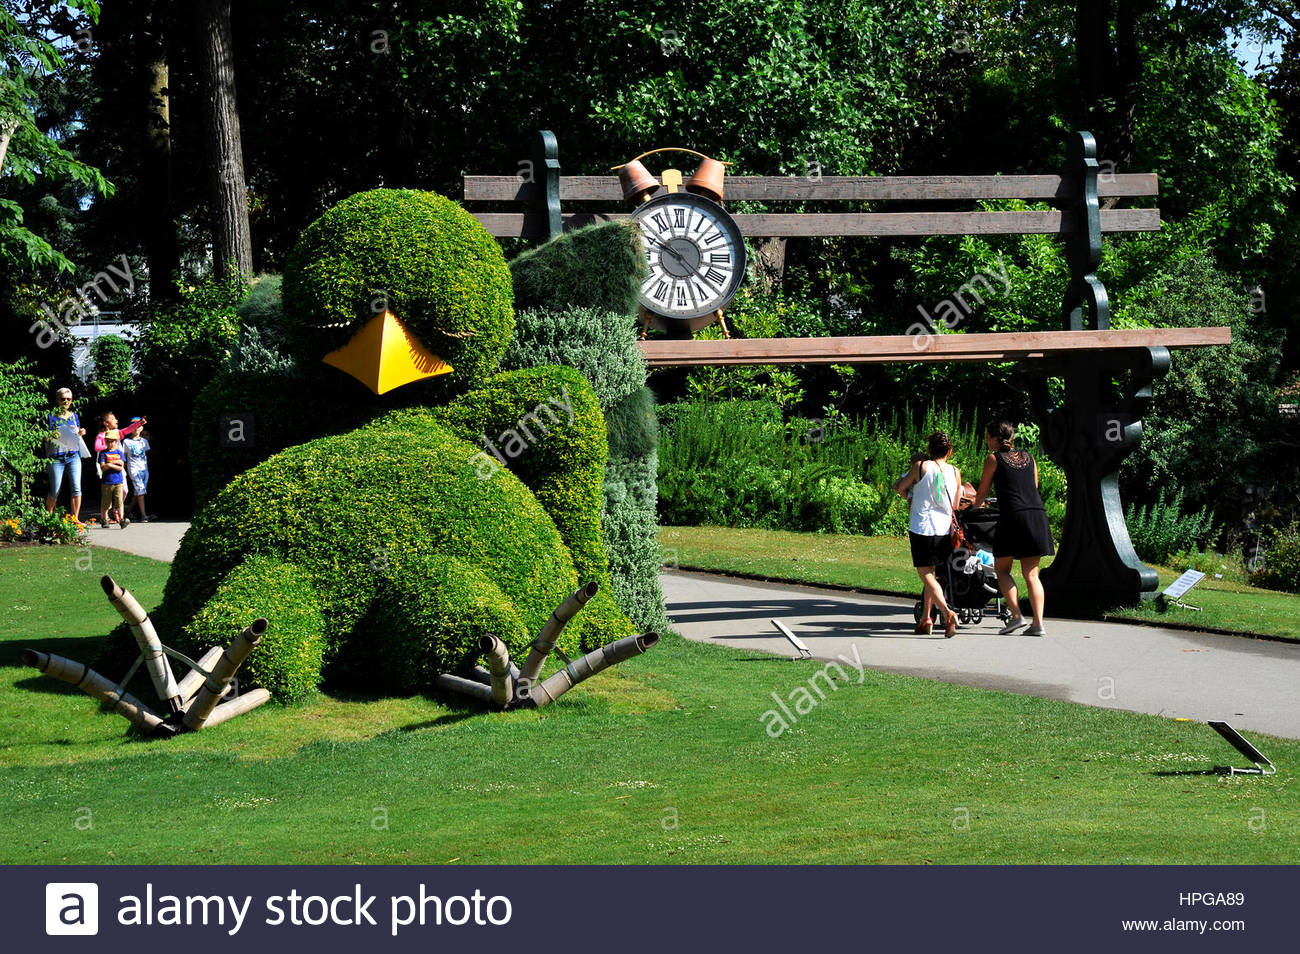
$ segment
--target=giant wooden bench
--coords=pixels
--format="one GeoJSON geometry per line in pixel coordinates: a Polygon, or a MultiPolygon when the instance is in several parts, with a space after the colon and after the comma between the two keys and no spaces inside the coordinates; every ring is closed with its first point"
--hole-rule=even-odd
{"type": "MultiPolygon", "coordinates": [[[[890,210],[732,214],[743,233],[748,237],[895,236],[1053,234],[1065,241],[1072,276],[1062,306],[1062,330],[1023,333],[917,334],[867,337],[641,341],[640,346],[650,367],[753,364],[999,361],[1021,361],[1032,382],[1033,404],[1047,452],[1064,468],[1068,482],[1066,518],[1056,557],[1042,575],[1055,611],[1095,612],[1101,606],[1130,604],[1157,594],[1157,572],[1139,561],[1129,539],[1117,486],[1118,467],[1141,439],[1141,418],[1151,400],[1151,383],[1169,369],[1169,349],[1230,344],[1228,327],[1111,330],[1107,292],[1097,276],[1103,233],[1153,231],[1161,228],[1158,208],[1114,208],[1121,200],[1158,195],[1155,174],[1101,174],[1091,133],[1071,135],[1066,166],[1061,175],[821,177],[729,177],[725,187],[728,201],[891,203],[890,210]],[[896,203],[972,203],[1000,198],[1052,204],[1050,209],[1015,211],[893,211],[896,203]],[[1051,398],[1048,378],[1064,378],[1064,401],[1051,398]]],[[[477,218],[495,237],[545,239],[577,227],[628,216],[616,176],[561,176],[555,137],[546,131],[537,137],[530,181],[514,176],[464,176],[465,203],[507,205],[512,211],[474,211],[477,218]]]]}

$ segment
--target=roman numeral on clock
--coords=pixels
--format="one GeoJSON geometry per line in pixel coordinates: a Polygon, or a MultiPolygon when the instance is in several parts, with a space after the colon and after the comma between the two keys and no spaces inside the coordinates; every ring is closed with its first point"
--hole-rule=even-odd
{"type": "Polygon", "coordinates": [[[684,285],[678,285],[676,288],[676,306],[680,308],[687,307],[688,303],[686,295],[686,289],[684,285]]]}
{"type": "Polygon", "coordinates": [[[668,286],[667,282],[660,280],[652,296],[657,301],[664,301],[666,297],[668,286]]]}
{"type": "Polygon", "coordinates": [[[721,285],[725,279],[725,275],[715,269],[710,267],[704,276],[705,280],[716,285],[721,285]]]}
{"type": "Polygon", "coordinates": [[[705,242],[706,246],[711,246],[724,239],[725,237],[720,230],[716,230],[705,237],[705,242]]]}
{"type": "Polygon", "coordinates": [[[731,260],[729,252],[712,252],[710,255],[710,262],[713,264],[718,264],[729,265],[731,260]]]}
{"type": "Polygon", "coordinates": [[[652,217],[652,219],[658,227],[660,231],[664,231],[668,229],[668,224],[666,219],[662,213],[655,213],[652,217]]]}
{"type": "Polygon", "coordinates": [[[684,210],[680,208],[673,208],[674,226],[676,228],[685,228],[684,210]]]}

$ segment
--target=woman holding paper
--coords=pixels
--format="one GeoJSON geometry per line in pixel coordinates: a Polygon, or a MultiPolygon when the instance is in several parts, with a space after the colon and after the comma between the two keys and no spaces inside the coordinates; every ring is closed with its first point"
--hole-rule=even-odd
{"type": "Polygon", "coordinates": [[[47,471],[49,486],[46,499],[47,512],[53,512],[65,477],[69,480],[70,494],[70,512],[73,520],[80,523],[82,451],[85,446],[83,439],[85,431],[76,412],[71,409],[72,391],[65,387],[57,390],[55,396],[55,409],[45,416],[49,434],[46,441],[47,471]]]}

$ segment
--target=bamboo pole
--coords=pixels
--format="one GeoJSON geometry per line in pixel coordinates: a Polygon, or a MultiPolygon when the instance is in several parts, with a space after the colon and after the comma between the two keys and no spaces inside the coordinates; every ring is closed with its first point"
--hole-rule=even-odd
{"type": "Polygon", "coordinates": [[[435,686],[440,689],[468,696],[489,705],[493,704],[493,691],[491,687],[475,681],[446,673],[442,673],[435,678],[435,686]]]}
{"type": "Polygon", "coordinates": [[[182,700],[183,704],[187,704],[203,683],[207,675],[223,652],[222,647],[214,646],[207,651],[198,661],[198,667],[190,670],[178,683],[178,691],[182,700]]]}
{"type": "Polygon", "coordinates": [[[266,618],[258,618],[241,632],[224,651],[186,709],[182,724],[185,730],[196,731],[203,728],[221,698],[227,691],[230,683],[240,666],[260,641],[268,626],[266,618]]]}
{"type": "Polygon", "coordinates": [[[163,651],[161,642],[149,618],[137,600],[127,591],[114,582],[108,575],[101,578],[101,585],[110,602],[129,626],[142,653],[145,665],[156,692],[172,712],[182,711],[183,703],[169,660],[163,651]]]}
{"type": "Polygon", "coordinates": [[[45,674],[69,683],[85,693],[111,706],[114,712],[123,716],[146,733],[152,735],[174,731],[157,715],[122,687],[81,663],[60,656],[27,649],[21,652],[20,657],[23,664],[37,669],[45,674]]]}
{"type": "Polygon", "coordinates": [[[479,641],[480,652],[487,655],[491,680],[490,684],[492,701],[499,707],[504,708],[512,701],[514,690],[509,653],[505,645],[498,637],[489,634],[481,637],[479,641]]]}
{"type": "Polygon", "coordinates": [[[526,697],[538,708],[549,704],[578,684],[605,669],[644,653],[659,641],[658,634],[651,632],[643,635],[629,636],[599,648],[589,653],[553,674],[540,684],[531,687],[526,697]]]}
{"type": "Polygon", "coordinates": [[[579,588],[555,610],[530,648],[529,653],[518,677],[518,681],[529,687],[536,682],[547,657],[553,649],[563,629],[572,618],[598,591],[600,585],[593,581],[579,588]]]}
{"type": "Polygon", "coordinates": [[[236,698],[215,707],[204,723],[204,727],[211,727],[252,710],[268,701],[271,697],[270,692],[263,688],[256,688],[246,693],[242,693],[236,698]]]}

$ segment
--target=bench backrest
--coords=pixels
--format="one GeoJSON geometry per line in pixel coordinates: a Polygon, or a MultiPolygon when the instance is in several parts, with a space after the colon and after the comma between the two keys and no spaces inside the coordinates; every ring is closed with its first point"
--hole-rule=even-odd
{"type": "MultiPolygon", "coordinates": [[[[1010,175],[1006,176],[939,176],[823,177],[812,179],[789,177],[729,177],[726,182],[726,201],[799,202],[965,202],[979,200],[1014,199],[1071,206],[1082,192],[1079,177],[1055,175],[1010,175]]],[[[1079,213],[1066,207],[1049,210],[1009,211],[886,211],[819,213],[732,213],[743,234],[754,237],[872,236],[918,236],[984,234],[1063,234],[1078,230],[1079,213]]],[[[472,212],[494,236],[544,239],[548,234],[544,185],[509,176],[464,176],[464,199],[467,203],[502,202],[524,206],[521,211],[472,212]]],[[[571,206],[561,214],[565,230],[602,221],[628,217],[618,178],[614,176],[559,176],[559,200],[571,206]],[[577,203],[615,206],[615,212],[571,208],[577,203]]],[[[1106,201],[1158,195],[1156,174],[1099,174],[1096,195],[1106,201]]],[[[1154,208],[1120,209],[1100,209],[1100,223],[1102,232],[1158,231],[1161,212],[1154,208]]]]}

